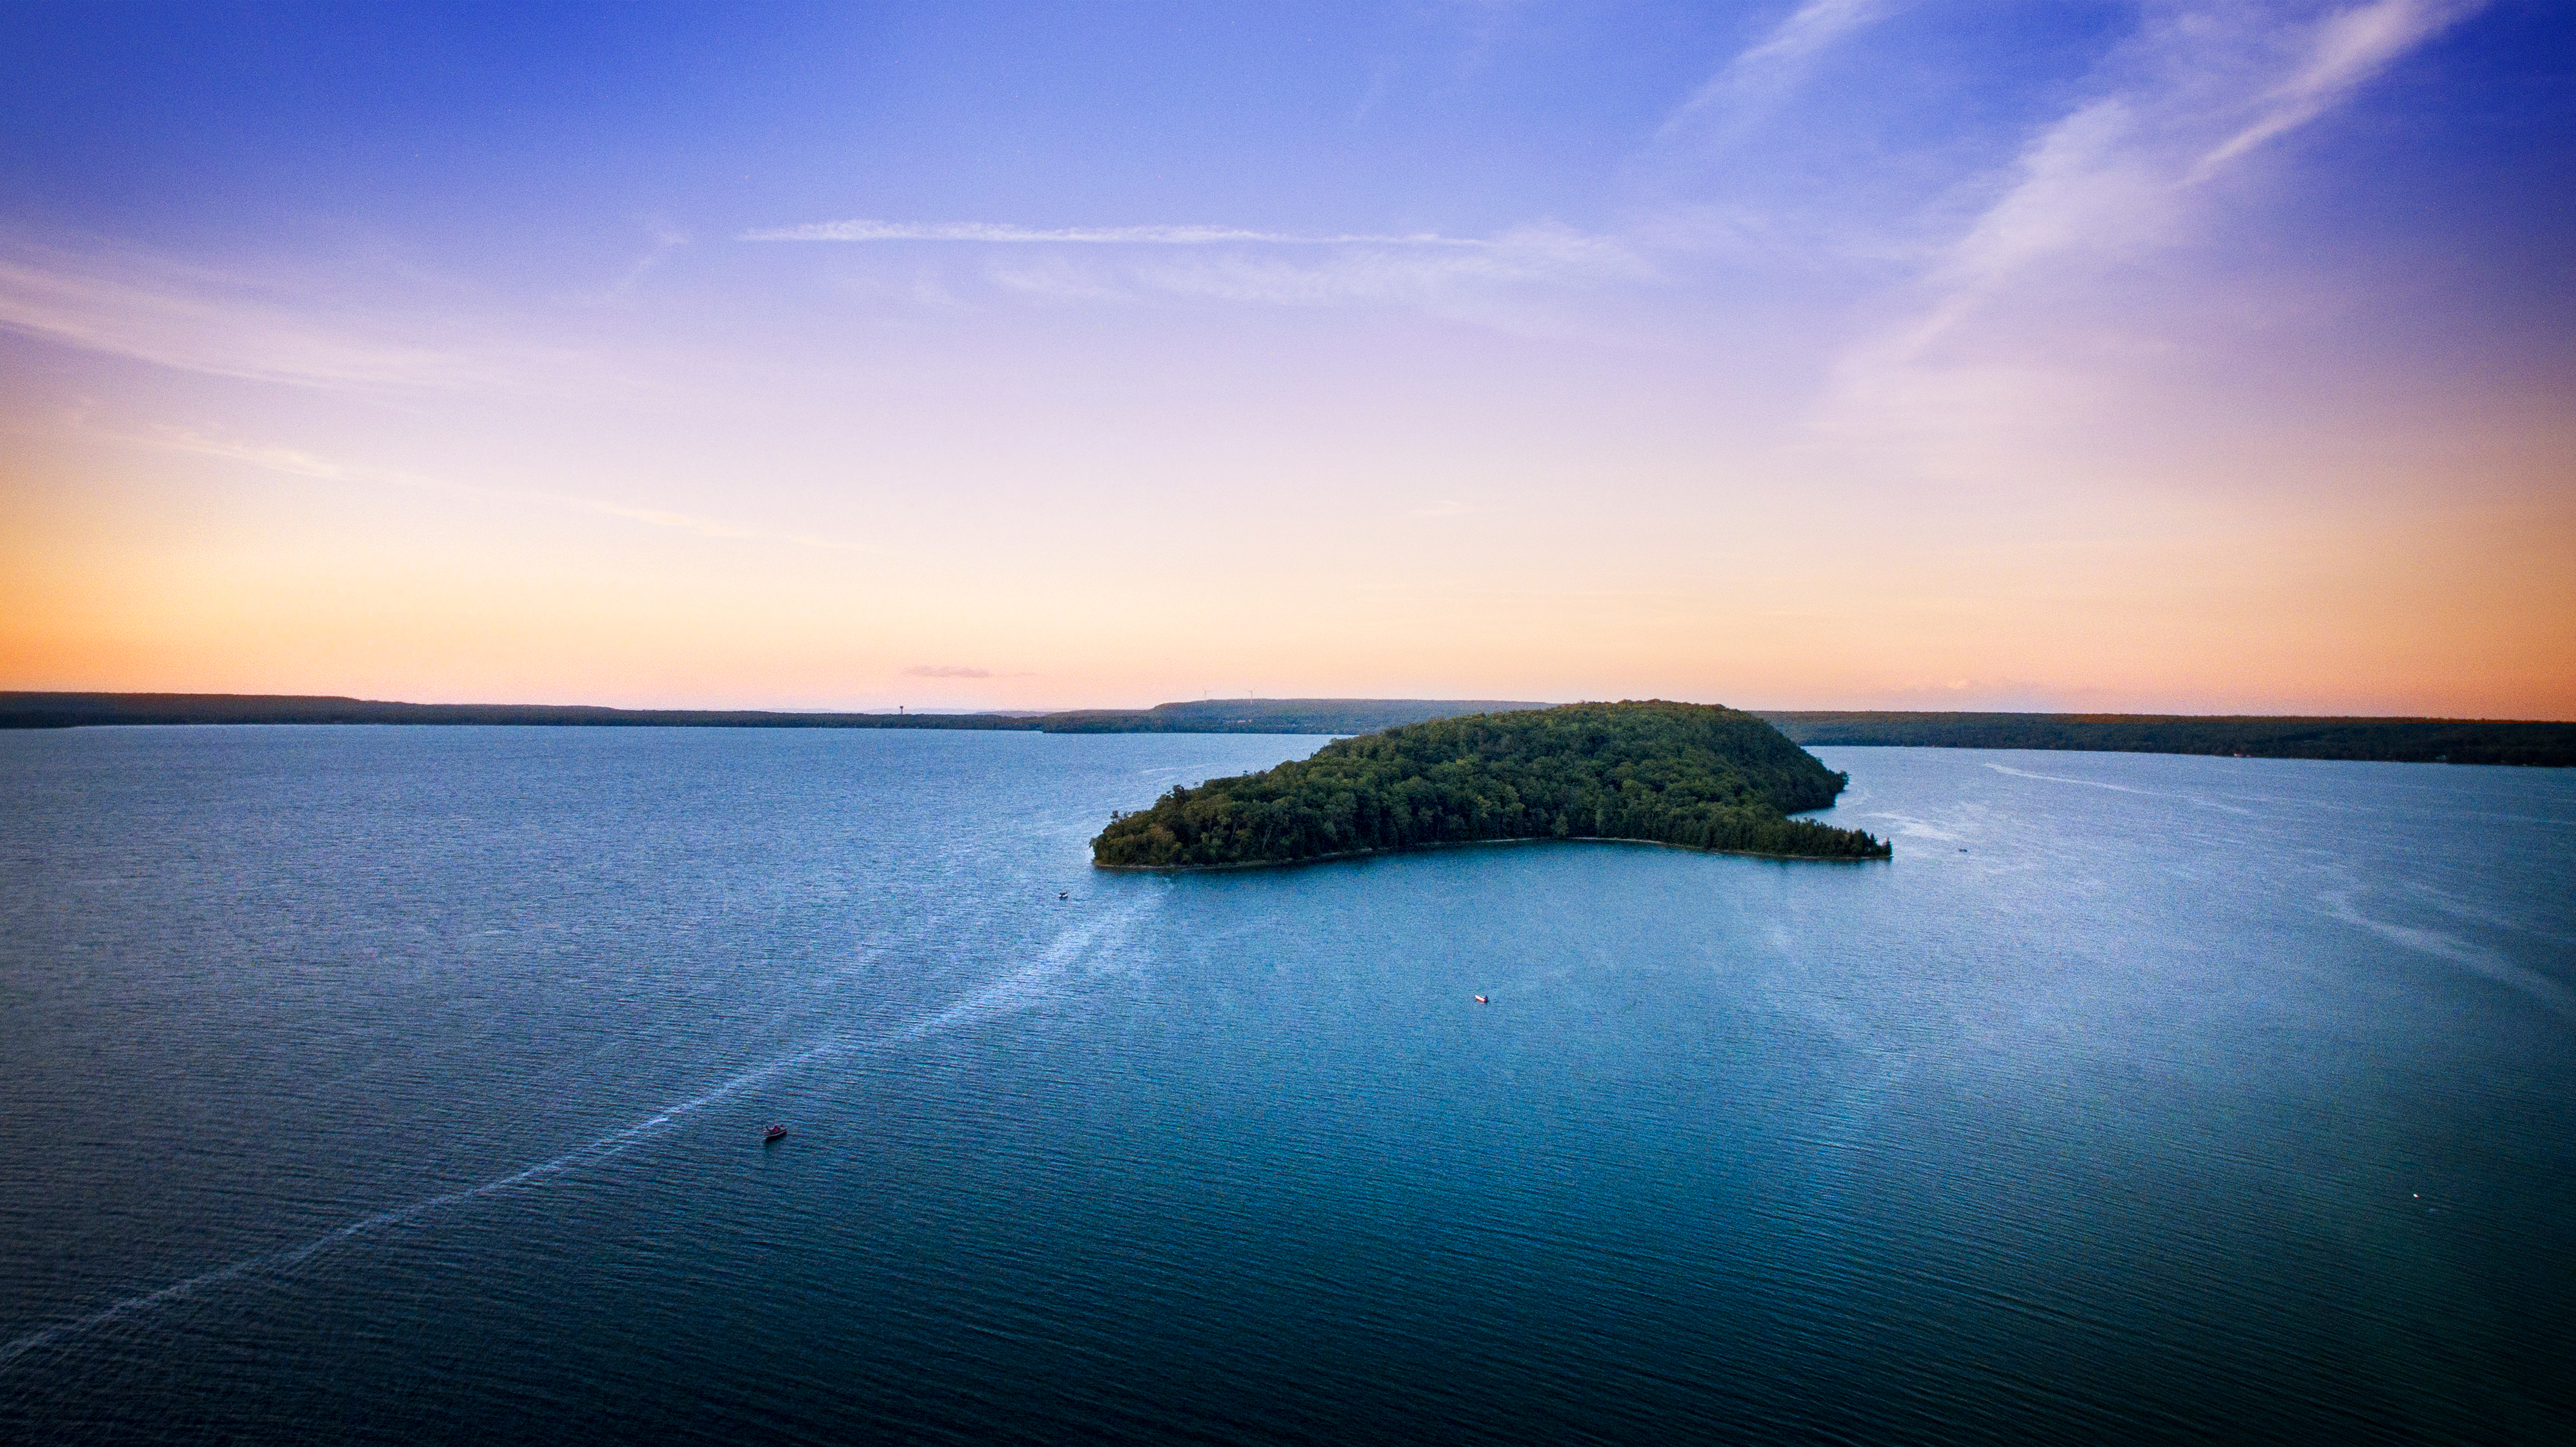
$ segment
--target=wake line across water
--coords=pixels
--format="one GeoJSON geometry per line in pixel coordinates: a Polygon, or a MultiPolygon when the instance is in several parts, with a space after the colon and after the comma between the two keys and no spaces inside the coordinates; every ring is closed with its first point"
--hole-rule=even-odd
{"type": "Polygon", "coordinates": [[[2234,805],[2221,803],[2193,793],[2150,789],[2104,781],[2033,772],[1989,762],[1983,765],[1987,769],[2010,776],[2031,780],[2061,783],[2149,797],[2179,799],[2196,807],[2213,809],[2234,814],[2252,816],[2255,811],[2234,805]]]}
{"type": "Polygon", "coordinates": [[[294,1247],[237,1261],[152,1291],[121,1300],[86,1316],[44,1327],[0,1346],[0,1373],[29,1351],[257,1272],[290,1268],[342,1243],[446,1208],[524,1185],[617,1156],[686,1115],[822,1056],[874,1042],[834,1040],[748,1071],[699,1096],[668,1107],[640,1123],[605,1135],[556,1157],[502,1177],[360,1218],[294,1247]]]}
{"type": "Polygon", "coordinates": [[[529,1185],[613,1158],[675,1125],[680,1119],[799,1067],[829,1056],[913,1042],[953,1027],[1016,1012],[1047,998],[1092,945],[1122,940],[1132,925],[1159,902],[1160,892],[1153,890],[1121,910],[1062,931],[1036,961],[908,1027],[871,1037],[837,1037],[746,1071],[697,1096],[666,1107],[646,1119],[511,1174],[363,1217],[292,1247],[235,1261],[152,1291],[124,1298],[89,1314],[40,1328],[0,1345],[0,1376],[30,1353],[254,1274],[287,1270],[336,1246],[450,1207],[529,1185]]]}
{"type": "Polygon", "coordinates": [[[2350,890],[2323,893],[2320,897],[2329,905],[2328,915],[2343,923],[2361,928],[2408,949],[2457,964],[2478,975],[2526,994],[2566,1021],[2576,1022],[2576,993],[2547,976],[2486,949],[2440,931],[2402,925],[2367,917],[2352,906],[2350,890]]]}

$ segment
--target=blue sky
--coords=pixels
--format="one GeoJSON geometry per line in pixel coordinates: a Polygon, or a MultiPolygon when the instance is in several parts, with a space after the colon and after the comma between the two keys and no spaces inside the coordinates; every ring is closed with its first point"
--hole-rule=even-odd
{"type": "Polygon", "coordinates": [[[1145,702],[1203,692],[1688,696],[1751,704],[2315,709],[2559,714],[2576,707],[2572,378],[2576,373],[2576,13],[2543,3],[1949,4],[1815,0],[1803,5],[412,7],[21,6],[0,21],[0,373],[20,622],[0,642],[0,684],[37,687],[204,687],[649,702],[992,706],[1145,702]]]}

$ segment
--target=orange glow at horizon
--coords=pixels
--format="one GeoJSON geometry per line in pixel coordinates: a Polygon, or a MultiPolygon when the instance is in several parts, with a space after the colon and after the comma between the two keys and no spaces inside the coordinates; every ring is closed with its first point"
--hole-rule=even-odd
{"type": "MultiPolygon", "coordinates": [[[[2575,718],[2576,509],[2505,502],[2439,509],[2401,503],[2320,521],[2301,508],[2170,502],[2138,535],[1926,539],[1825,512],[1848,531],[1825,559],[1747,557],[1706,536],[1563,538],[1553,517],[1431,514],[1340,544],[1296,526],[1223,558],[1189,558],[1180,528],[1144,540],[1142,554],[1167,556],[1143,591],[1115,585],[1119,560],[1001,528],[970,549],[910,557],[837,552],[764,537],[718,538],[526,500],[399,491],[352,497],[341,483],[237,469],[210,494],[184,459],[109,448],[39,454],[9,466],[0,556],[0,686],[14,689],[334,694],[427,701],[855,709],[1115,708],[1200,696],[1675,697],[1775,708],[1965,708],[2575,718]],[[1501,578],[1476,559],[1546,550],[1565,563],[1552,577],[1501,578]],[[1391,539],[1413,561],[1389,569],[1378,552],[1391,539]]],[[[1225,525],[1247,537],[1261,527],[1257,511],[1225,525]]]]}
{"type": "Polygon", "coordinates": [[[113,45],[36,7],[21,30],[86,61],[34,66],[0,150],[20,202],[0,215],[0,689],[328,693],[411,700],[847,709],[1128,707],[1216,694],[1574,699],[1658,696],[1771,708],[2006,709],[2576,718],[2576,321],[2565,176],[2562,21],[2498,6],[2298,3],[2182,26],[2152,11],[2027,6],[2007,24],[1866,3],[1657,17],[1690,44],[1643,46],[1615,13],[1479,28],[1421,16],[1367,37],[1271,16],[1000,28],[963,10],[782,12],[779,36],[656,26],[565,54],[577,77],[494,44],[493,68],[362,83],[392,53],[334,25],[289,23],[255,45],[214,21],[146,25],[113,45]],[[269,86],[272,45],[310,44],[307,88],[269,86]]]}

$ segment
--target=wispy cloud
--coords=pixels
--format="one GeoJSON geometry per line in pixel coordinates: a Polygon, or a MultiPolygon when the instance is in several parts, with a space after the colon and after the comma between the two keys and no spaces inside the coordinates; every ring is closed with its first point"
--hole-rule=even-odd
{"type": "Polygon", "coordinates": [[[468,326],[452,316],[404,318],[346,304],[315,284],[179,262],[129,249],[102,247],[75,252],[0,235],[0,327],[78,349],[203,374],[341,391],[478,390],[560,394],[576,378],[588,386],[615,379],[596,357],[530,347],[446,342],[468,326]]]}
{"type": "Polygon", "coordinates": [[[935,665],[916,665],[903,670],[905,676],[942,679],[989,679],[997,676],[992,670],[975,667],[935,665]]]}
{"type": "Polygon", "coordinates": [[[2200,203],[2190,192],[2255,149],[2319,118],[2401,56],[2481,6],[2484,0],[2378,0],[2320,16],[2282,14],[2279,6],[2251,5],[2174,15],[2150,24],[2118,60],[2126,81],[2078,106],[2038,135],[2022,154],[2010,185],[1945,257],[1941,275],[1958,291],[1989,287],[2036,262],[2073,253],[2124,257],[2171,244],[2200,203]]]}
{"type": "Polygon", "coordinates": [[[1851,33],[1873,22],[1891,8],[1887,0],[1807,0],[1769,32],[1761,41],[1743,51],[1728,67],[1726,74],[1736,76],[1801,63],[1851,33]]]}
{"type": "Polygon", "coordinates": [[[111,440],[155,450],[226,460],[282,474],[324,481],[419,489],[588,513],[719,540],[776,543],[841,552],[878,551],[845,540],[778,530],[673,510],[643,507],[590,496],[539,489],[510,488],[460,482],[401,471],[346,464],[297,449],[244,442],[177,427],[157,426],[141,434],[114,434],[111,440]]]}
{"type": "Polygon", "coordinates": [[[1782,98],[1809,74],[1818,56],[1850,36],[1873,25],[1893,8],[1897,0],[1806,0],[1756,42],[1737,54],[1666,118],[1657,135],[1664,140],[1710,122],[1732,127],[1782,98]]]}
{"type": "Polygon", "coordinates": [[[2330,15],[2316,29],[2297,72],[2258,99],[2255,118],[2200,158],[2187,180],[2199,182],[2240,156],[2319,117],[2397,59],[2483,7],[2486,0],[2381,0],[2330,15]]]}
{"type": "MultiPolygon", "coordinates": [[[[1280,233],[1209,226],[1140,226],[1044,230],[997,224],[852,221],[742,234],[745,240],[924,241],[995,244],[995,253],[974,264],[981,281],[1007,295],[1048,304],[1092,305],[1191,300],[1296,307],[1384,304],[1526,330],[1502,315],[1509,297],[1658,281],[1654,266],[1626,240],[1543,222],[1489,236],[1280,233]]],[[[938,299],[956,301],[943,285],[938,299]]]]}
{"type": "Polygon", "coordinates": [[[995,264],[986,275],[995,285],[1039,300],[1080,303],[1129,302],[1155,297],[1301,307],[1377,304],[1411,307],[1462,318],[1491,315],[1495,302],[1517,293],[1576,290],[1655,281],[1657,273],[1646,259],[1622,240],[1547,224],[1516,229],[1465,250],[1350,245],[1313,258],[1299,258],[1247,249],[1218,248],[1181,257],[1080,258],[1060,255],[1032,263],[995,264]]]}
{"type": "Polygon", "coordinates": [[[315,324],[285,308],[237,295],[223,295],[222,284],[200,272],[192,277],[159,267],[157,275],[127,279],[55,258],[33,260],[0,256],[0,326],[78,348],[201,373],[314,386],[444,386],[464,380],[475,370],[462,358],[440,349],[366,340],[315,324]]]}
{"type": "Polygon", "coordinates": [[[1056,256],[1043,255],[1027,259],[995,263],[983,269],[983,279],[1004,291],[1024,299],[1047,303],[1088,304],[1131,302],[1139,299],[1142,291],[1121,268],[1103,266],[1056,256]]]}
{"type": "Polygon", "coordinates": [[[612,305],[626,301],[652,272],[677,250],[688,245],[692,239],[688,233],[662,221],[647,222],[648,247],[614,282],[583,297],[584,301],[594,305],[612,305]]]}
{"type": "Polygon", "coordinates": [[[948,242],[1033,245],[1212,246],[1216,245],[1319,246],[1487,247],[1495,242],[1430,234],[1319,234],[1271,232],[1203,225],[1148,225],[1113,227],[1033,228],[1007,224],[974,222],[915,223],[868,220],[847,220],[742,232],[737,239],[747,241],[896,242],[948,242]]]}
{"type": "Polygon", "coordinates": [[[2345,9],[2261,2],[2156,10],[2103,67],[2093,91],[2038,131],[2004,175],[1994,197],[1950,244],[1935,251],[1919,277],[1920,299],[1905,319],[1852,347],[1842,358],[1832,416],[1838,424],[1880,431],[1928,428],[1966,433],[2081,399],[2085,379],[1966,340],[1971,320],[1991,321],[2014,303],[2097,281],[2105,272],[2202,239],[2240,196],[2209,184],[2268,144],[2322,117],[2408,53],[2483,6],[2484,0],[2374,0],[2345,9]]]}

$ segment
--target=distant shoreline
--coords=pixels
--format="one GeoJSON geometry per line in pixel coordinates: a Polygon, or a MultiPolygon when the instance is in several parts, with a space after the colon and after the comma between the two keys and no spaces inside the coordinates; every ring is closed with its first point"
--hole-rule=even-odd
{"type": "Polygon", "coordinates": [[[1060,733],[1187,733],[1356,734],[1449,717],[1540,708],[1542,704],[1509,700],[1340,699],[1220,699],[1167,703],[1140,710],[846,713],[817,711],[629,709],[582,705],[427,704],[329,696],[0,692],[0,730],[121,726],[278,725],[352,725],[963,730],[1060,733]]]}
{"type": "Polygon", "coordinates": [[[1609,836],[1552,836],[1432,842],[1389,848],[1376,848],[1277,861],[1266,860],[1198,865],[1111,865],[1094,862],[1092,868],[1106,872],[1172,874],[1295,868],[1379,856],[1391,856],[1443,850],[1552,844],[1622,843],[1702,854],[1769,860],[1780,862],[1843,865],[1887,864],[1892,859],[1773,854],[1753,851],[1714,849],[1656,840],[1609,836]]]}
{"type": "MultiPolygon", "coordinates": [[[[1078,733],[1194,733],[1346,735],[1473,713],[1514,712],[1546,705],[1506,700],[1230,699],[1166,703],[1149,709],[963,713],[849,713],[748,710],[636,710],[577,705],[424,704],[325,696],[0,692],[0,730],[230,724],[889,729],[1078,733]]],[[[1795,711],[1749,710],[1804,747],[1927,747],[2576,767],[2576,721],[2396,717],[1795,711]]]]}

